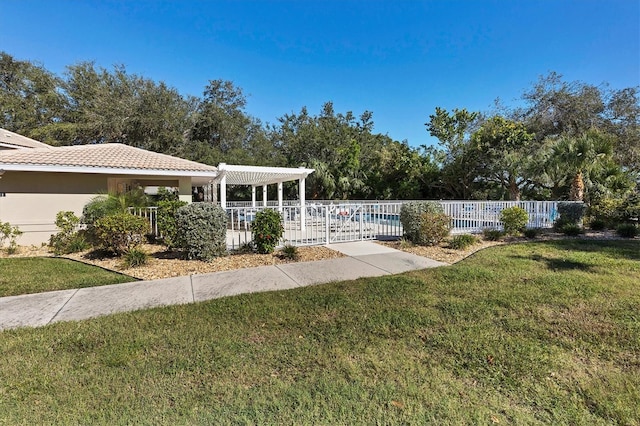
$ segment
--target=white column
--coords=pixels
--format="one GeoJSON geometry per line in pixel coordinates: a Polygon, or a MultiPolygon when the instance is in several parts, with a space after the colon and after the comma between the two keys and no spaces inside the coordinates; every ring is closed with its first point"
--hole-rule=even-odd
{"type": "Polygon", "coordinates": [[[223,176],[220,181],[220,205],[222,208],[226,210],[226,189],[227,191],[226,184],[226,175],[223,175],[223,176]]]}
{"type": "Polygon", "coordinates": [[[267,205],[267,185],[263,185],[263,206],[266,207],[267,205]]]}
{"type": "Polygon", "coordinates": [[[256,187],[252,185],[252,207],[256,208],[256,187]]]}
{"type": "Polygon", "coordinates": [[[281,214],[283,210],[283,184],[282,182],[278,182],[278,210],[281,214]]]}
{"type": "Polygon", "coordinates": [[[300,209],[301,231],[305,231],[306,214],[305,191],[305,182],[306,178],[302,176],[299,180],[299,193],[300,209]]]}

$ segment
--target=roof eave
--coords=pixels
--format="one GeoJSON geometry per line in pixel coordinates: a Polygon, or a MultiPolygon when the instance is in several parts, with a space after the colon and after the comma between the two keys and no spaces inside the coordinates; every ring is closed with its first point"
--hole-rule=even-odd
{"type": "Polygon", "coordinates": [[[60,166],[25,164],[18,164],[4,163],[0,162],[0,169],[7,171],[53,172],[58,173],[76,173],[99,174],[136,175],[150,176],[195,177],[207,177],[213,179],[218,175],[217,171],[170,170],[162,169],[147,169],[125,168],[96,167],[84,166],[60,166]]]}

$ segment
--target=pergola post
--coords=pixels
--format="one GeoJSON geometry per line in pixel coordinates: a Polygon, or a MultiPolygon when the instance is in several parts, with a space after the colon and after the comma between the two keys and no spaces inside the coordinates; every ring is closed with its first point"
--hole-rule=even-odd
{"type": "Polygon", "coordinates": [[[299,193],[300,209],[301,231],[305,231],[306,223],[305,225],[306,220],[306,216],[305,193],[305,182],[306,178],[302,176],[299,180],[299,193]]]}
{"type": "Polygon", "coordinates": [[[281,214],[283,210],[283,182],[278,182],[277,193],[278,191],[278,210],[281,214]]]}
{"type": "Polygon", "coordinates": [[[267,207],[267,185],[263,185],[262,190],[263,188],[263,206],[266,207],[267,207]]]}
{"type": "Polygon", "coordinates": [[[252,186],[252,207],[255,208],[256,206],[256,188],[253,184],[252,186]]]}
{"type": "Polygon", "coordinates": [[[220,181],[220,205],[222,208],[226,210],[226,200],[227,196],[226,191],[227,191],[226,184],[226,175],[223,175],[220,181]]]}

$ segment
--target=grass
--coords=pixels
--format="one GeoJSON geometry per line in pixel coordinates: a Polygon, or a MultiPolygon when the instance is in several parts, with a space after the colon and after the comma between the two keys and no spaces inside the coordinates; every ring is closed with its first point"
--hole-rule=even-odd
{"type": "Polygon", "coordinates": [[[0,333],[0,352],[4,361],[0,373],[0,424],[78,423],[83,424],[429,424],[640,424],[640,241],[570,241],[517,244],[490,248],[452,266],[398,275],[221,299],[200,304],[167,307],[71,323],[57,323],[43,328],[11,330],[0,333]]]}
{"type": "Polygon", "coordinates": [[[30,258],[0,258],[0,297],[57,290],[80,288],[135,281],[133,278],[96,267],[66,259],[34,257],[30,258]]]}

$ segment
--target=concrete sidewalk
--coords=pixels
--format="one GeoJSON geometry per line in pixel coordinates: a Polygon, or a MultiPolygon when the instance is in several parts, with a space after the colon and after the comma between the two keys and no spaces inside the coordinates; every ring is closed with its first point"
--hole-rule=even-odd
{"type": "Polygon", "coordinates": [[[396,250],[371,242],[355,242],[328,245],[348,257],[308,262],[294,263],[147,281],[6,297],[0,298],[0,330],[19,327],[34,327],[60,321],[80,320],[120,312],[132,311],[154,307],[197,302],[238,294],[287,289],[337,281],[394,274],[408,271],[440,266],[445,264],[430,259],[396,250]]]}

